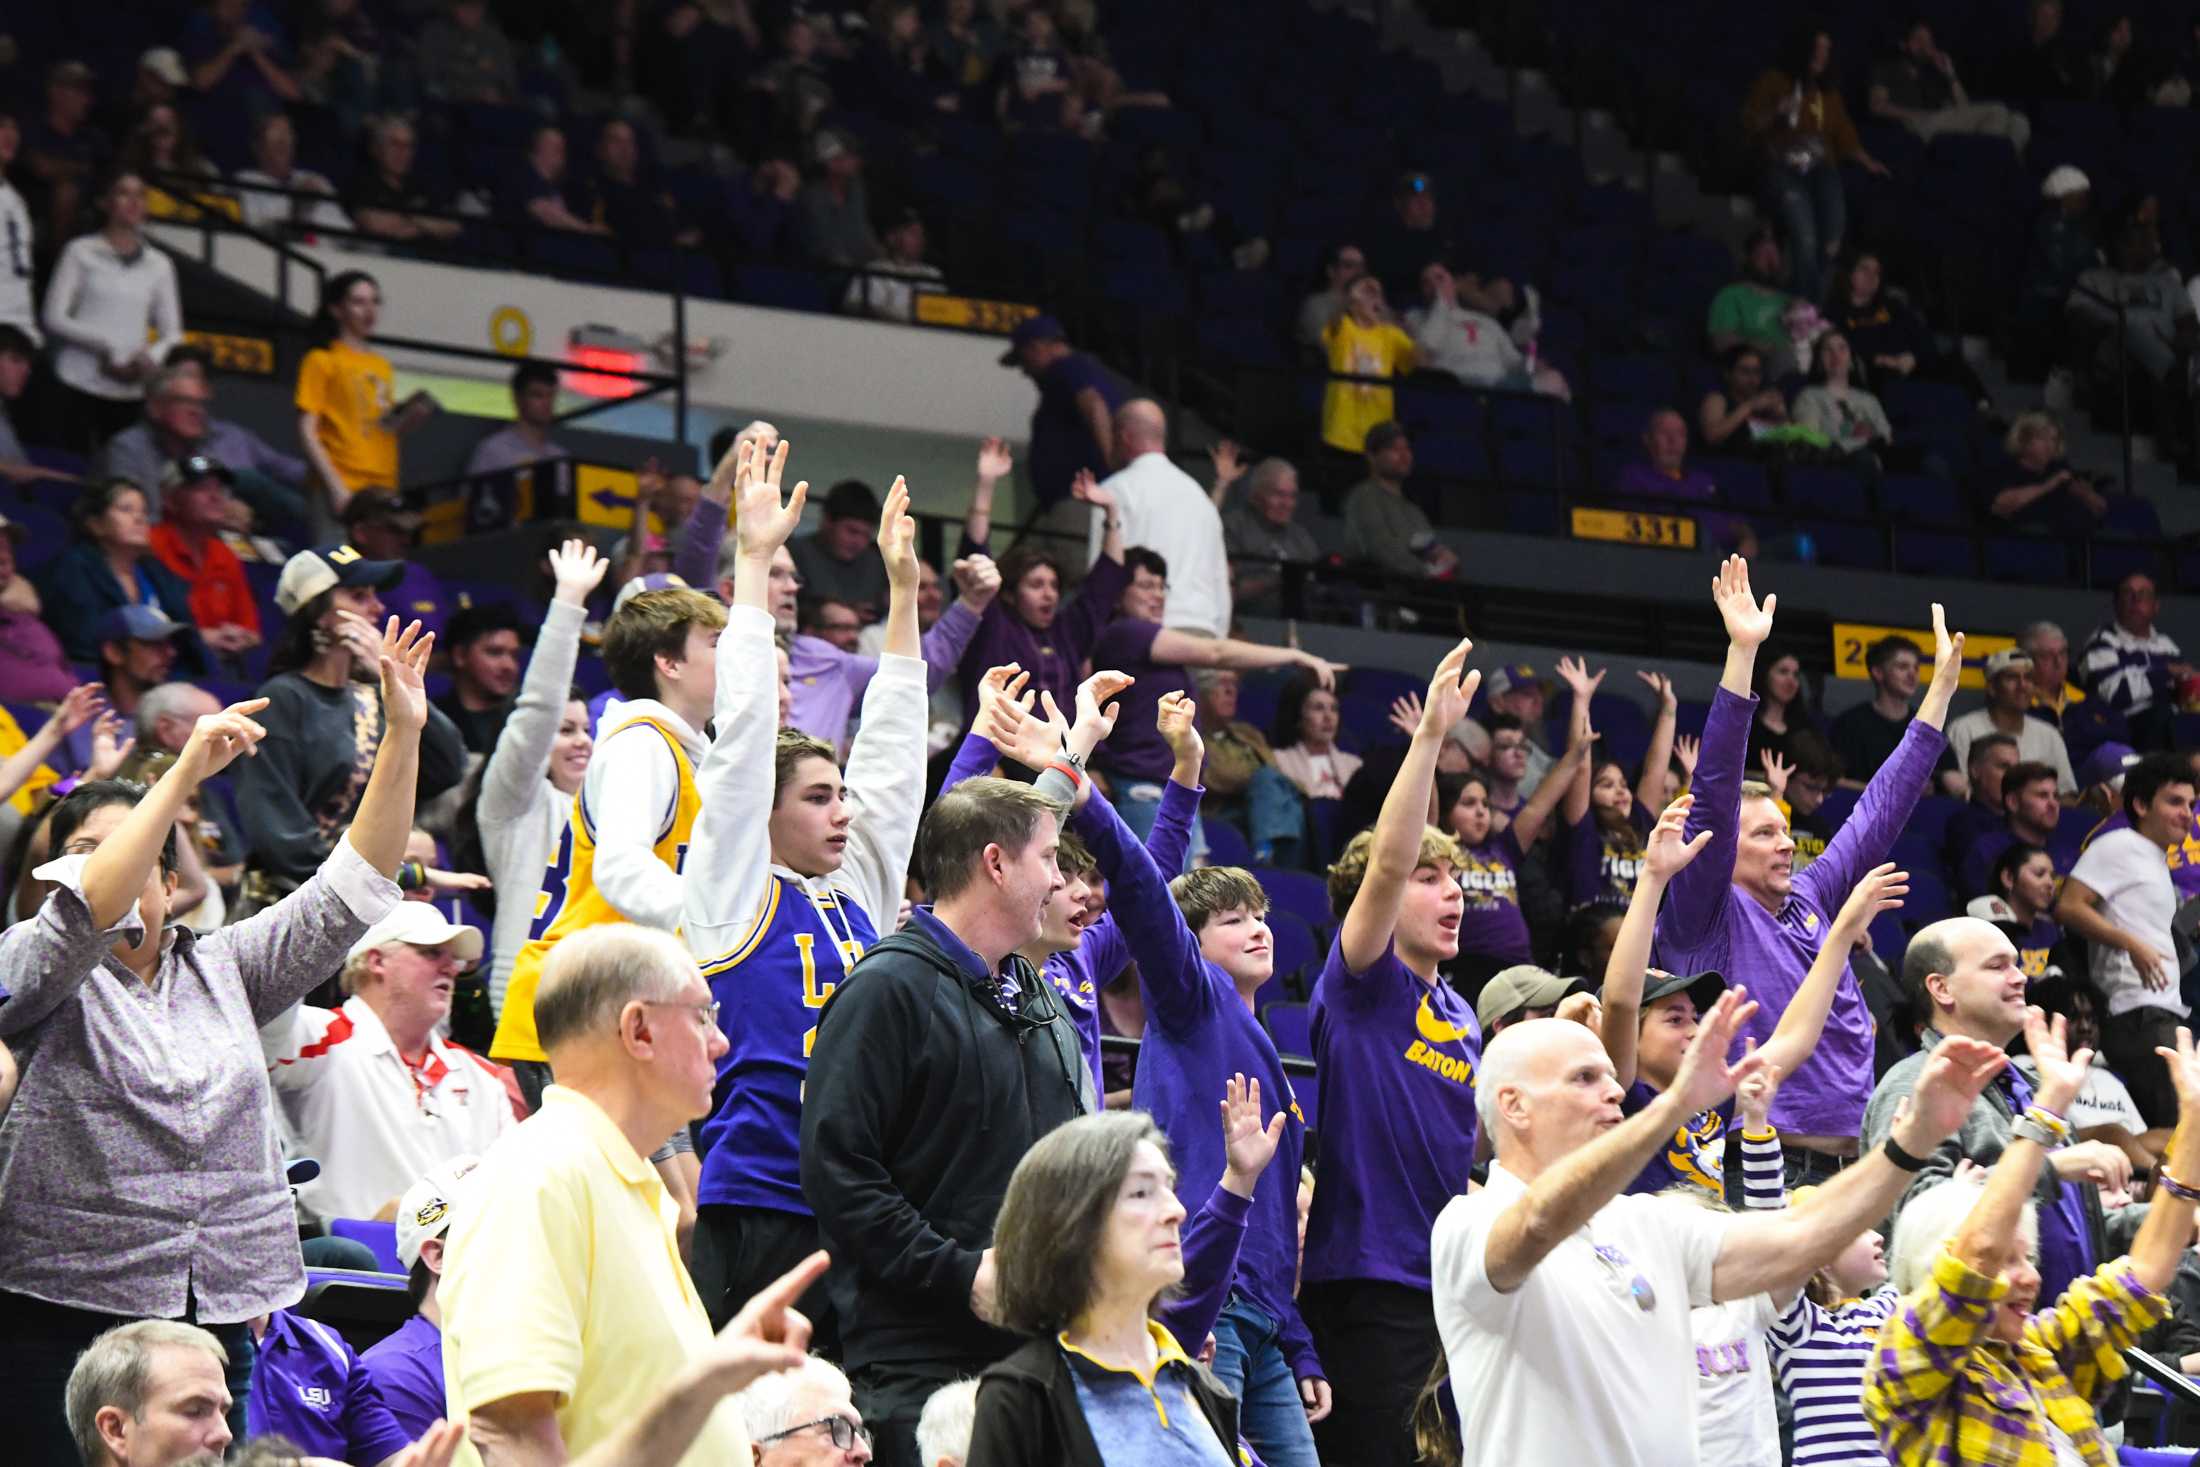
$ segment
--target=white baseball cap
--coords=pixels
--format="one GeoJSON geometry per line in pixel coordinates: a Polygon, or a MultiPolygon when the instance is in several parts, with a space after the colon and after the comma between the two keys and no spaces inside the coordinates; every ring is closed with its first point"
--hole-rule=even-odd
{"type": "Polygon", "coordinates": [[[413,1183],[400,1200],[395,1221],[397,1255],[408,1274],[417,1261],[424,1242],[442,1236],[449,1226],[453,1201],[462,1180],[479,1165],[478,1157],[463,1155],[444,1162],[413,1183]]]}
{"type": "Polygon", "coordinates": [[[297,552],[283,565],[274,598],[279,609],[289,616],[321,594],[340,586],[371,586],[378,591],[390,591],[402,581],[406,569],[402,561],[369,560],[349,544],[335,544],[297,552]]]}
{"type": "Polygon", "coordinates": [[[2058,201],[2072,194],[2091,191],[2090,178],[2080,169],[2067,163],[2053,168],[2042,182],[2041,191],[2044,198],[2058,201]]]}
{"type": "Polygon", "coordinates": [[[479,962],[484,949],[482,934],[476,927],[451,922],[430,902],[402,901],[356,941],[347,956],[354,957],[391,942],[402,942],[421,947],[440,947],[449,944],[457,956],[469,965],[479,962]]]}

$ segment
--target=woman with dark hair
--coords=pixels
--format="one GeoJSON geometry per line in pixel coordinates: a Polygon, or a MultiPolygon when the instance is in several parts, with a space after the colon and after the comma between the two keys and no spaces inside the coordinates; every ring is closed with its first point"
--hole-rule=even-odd
{"type": "Polygon", "coordinates": [[[1943,352],[1931,330],[1900,291],[1885,284],[1882,257],[1867,248],[1854,253],[1837,273],[1823,312],[1828,322],[1850,340],[1860,376],[1873,376],[1882,382],[1912,380],[1943,382],[1959,386],[1982,411],[1992,411],[1992,397],[1976,373],[1958,353],[1943,352]]]}
{"type": "Polygon", "coordinates": [[[1579,658],[1567,657],[1559,659],[1558,673],[1571,689],[1569,740],[1564,759],[1571,767],[1561,808],[1568,837],[1569,901],[1576,906],[1602,901],[1625,904],[1630,898],[1642,869],[1647,839],[1665,802],[1665,782],[1673,757],[1678,702],[1669,680],[1657,673],[1637,673],[1659,696],[1659,705],[1637,783],[1631,787],[1626,766],[1609,754],[1592,755],[1591,701],[1606,672],[1591,674],[1579,658]]]}
{"type": "Polygon", "coordinates": [[[1827,436],[1835,452],[1849,459],[1852,465],[1876,473],[1880,453],[1893,445],[1893,431],[1878,397],[1863,386],[1850,342],[1838,331],[1827,331],[1815,341],[1808,385],[1798,395],[1792,408],[1796,421],[1827,436]]]}
{"type": "Polygon", "coordinates": [[[1269,738],[1277,768],[1292,781],[1307,800],[1338,800],[1362,762],[1361,757],[1337,747],[1340,708],[1336,693],[1309,673],[1296,676],[1282,690],[1269,738]]]}
{"type": "Polygon", "coordinates": [[[2017,947],[2020,965],[2028,979],[2042,979],[2060,971],[2054,960],[2054,949],[2063,940],[2064,930],[2054,917],[2055,900],[2060,883],[2052,855],[2043,847],[2018,841],[2002,852],[1992,868],[1985,906],[2004,927],[2017,947]]]}
{"type": "Polygon", "coordinates": [[[124,166],[146,180],[147,216],[158,219],[198,220],[209,210],[235,220],[242,213],[234,199],[212,193],[221,184],[221,172],[200,151],[176,106],[164,102],[148,107],[139,118],[122,152],[124,166]]]}
{"type": "Polygon", "coordinates": [[[1722,360],[1722,384],[1707,393],[1698,407],[1698,435],[1708,451],[1747,456],[1759,439],[1789,426],[1789,407],[1778,385],[1767,384],[1765,355],[1754,346],[1740,345],[1729,350],[1722,360]]]}
{"type": "Polygon", "coordinates": [[[1792,739],[1799,731],[1822,732],[1821,720],[1812,701],[1799,657],[1791,652],[1758,661],[1752,688],[1759,702],[1750,731],[1745,767],[1755,767],[1766,749],[1787,758],[1793,759],[1792,739]]]}
{"type": "Polygon", "coordinates": [[[254,1354],[246,1321],[297,1301],[305,1287],[293,1205],[278,1164],[266,1068],[256,1032],[334,971],[348,948],[399,900],[393,882],[412,821],[420,733],[430,711],[422,676],[433,641],[391,620],[372,648],[389,722],[355,820],[317,873],[274,909],[201,938],[170,922],[178,878],[177,818],[205,780],[263,745],[265,701],[249,700],[199,720],[172,768],[151,789],[114,779],[81,785],[55,807],[48,830],[55,857],[37,870],[56,885],[34,918],[0,933],[0,1038],[36,1049],[8,1121],[11,1143],[0,1167],[0,1400],[8,1401],[25,1461],[75,1460],[75,1449],[56,1402],[78,1352],[118,1318],[184,1319],[214,1331],[229,1351],[231,1394],[242,1401],[254,1354]]]}
{"type": "Polygon", "coordinates": [[[180,667],[195,674],[207,671],[206,657],[189,610],[189,587],[152,552],[150,517],[144,492],[127,480],[115,479],[85,488],[70,507],[75,539],[43,572],[41,590],[47,623],[55,629],[70,659],[96,664],[100,657],[99,625],[107,613],[118,608],[139,606],[157,609],[181,626],[175,637],[180,667]]]}
{"type": "Polygon", "coordinates": [[[425,393],[417,393],[401,405],[395,401],[393,364],[368,344],[380,317],[381,298],[377,281],[364,271],[346,270],[328,278],[324,285],[316,324],[322,343],[301,362],[294,401],[300,413],[299,434],[308,458],[326,490],[325,513],[336,516],[360,488],[399,488],[399,437],[425,421],[435,407],[425,393]]]}
{"type": "Polygon", "coordinates": [[[68,242],[55,265],[44,303],[42,323],[54,340],[54,373],[60,385],[61,422],[50,425],[56,440],[80,451],[93,451],[142,415],[145,382],[184,334],[176,274],[167,256],[149,245],[142,234],[147,212],[146,188],[140,174],[127,170],[111,175],[97,196],[105,217],[101,228],[68,242]]]}
{"type": "Polygon", "coordinates": [[[1764,159],[1759,199],[1767,214],[1780,220],[1789,245],[1790,283],[1795,293],[1814,302],[1823,296],[1827,268],[1840,252],[1848,224],[1840,164],[1853,161],[1874,174],[1884,175],[1889,171],[1865,149],[1848,113],[1832,65],[1833,43],[1830,33],[1813,23],[1800,28],[1782,60],[1758,76],[1741,110],[1745,134],[1764,159]]]}

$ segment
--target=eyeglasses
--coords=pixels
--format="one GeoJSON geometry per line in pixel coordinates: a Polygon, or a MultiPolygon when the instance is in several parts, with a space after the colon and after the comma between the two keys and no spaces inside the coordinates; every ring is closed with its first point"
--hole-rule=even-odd
{"type": "Polygon", "coordinates": [[[1653,1286],[1639,1271],[1635,1271],[1631,1262],[1616,1246],[1596,1244],[1592,1248],[1599,1262],[1608,1270],[1614,1289],[1625,1297],[1631,1297],[1640,1311],[1649,1312],[1656,1307],[1656,1294],[1653,1286]]]}
{"type": "Polygon", "coordinates": [[[641,1001],[644,1007],[666,1007],[690,1010],[698,1016],[701,1027],[708,1028],[716,1024],[721,1008],[721,1002],[696,1003],[685,1001],[646,1001],[641,1001]]]}
{"type": "Polygon", "coordinates": [[[824,1427],[829,1431],[832,1445],[835,1449],[843,1451],[852,1450],[859,1440],[868,1448],[873,1444],[873,1434],[869,1428],[858,1424],[845,1417],[836,1415],[800,1424],[770,1435],[757,1438],[755,1444],[762,1446],[802,1432],[824,1427]]]}

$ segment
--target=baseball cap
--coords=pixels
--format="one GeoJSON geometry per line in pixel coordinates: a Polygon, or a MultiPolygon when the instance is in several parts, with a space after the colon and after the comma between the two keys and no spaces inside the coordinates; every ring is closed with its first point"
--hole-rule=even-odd
{"type": "Polygon", "coordinates": [[[1589,979],[1568,980],[1538,966],[1522,964],[1500,970],[1485,985],[1475,1002],[1476,1016],[1485,1033],[1506,1016],[1524,1008],[1552,1008],[1568,995],[1595,986],[1589,979]]]}
{"type": "Polygon", "coordinates": [[[418,513],[406,508],[395,493],[386,489],[366,489],[353,494],[340,515],[340,520],[347,529],[366,523],[389,522],[407,530],[419,527],[422,518],[418,513]]]}
{"type": "Polygon", "coordinates": [[[2091,191],[2090,178],[2080,169],[2067,163],[2053,168],[2042,182],[2041,193],[2045,199],[2057,201],[2075,193],[2091,191]]]}
{"type": "Polygon", "coordinates": [[[138,70],[149,71],[171,86],[182,87],[188,85],[188,77],[178,51],[171,47],[157,47],[146,50],[138,59],[138,70]]]}
{"type": "Polygon", "coordinates": [[[2088,755],[2079,771],[2079,782],[2083,788],[2120,781],[2125,771],[2139,757],[2134,749],[2127,744],[2111,741],[2099,745],[2088,755]]]}
{"type": "Polygon", "coordinates": [[[82,60],[70,59],[56,63],[48,72],[47,79],[49,85],[65,85],[89,88],[94,84],[95,74],[92,68],[82,60]]]}
{"type": "Polygon", "coordinates": [[[2017,921],[2014,911],[2003,897],[1989,894],[1975,898],[1968,903],[1964,913],[1969,917],[1989,922],[2015,925],[2017,921]]]}
{"type": "Polygon", "coordinates": [[[334,544],[298,552],[284,564],[275,593],[276,604],[287,616],[322,594],[338,587],[369,586],[381,592],[393,589],[403,577],[405,568],[401,561],[370,561],[349,544],[334,544]]]}
{"type": "Polygon", "coordinates": [[[102,615],[94,629],[94,640],[100,643],[125,640],[160,641],[182,635],[190,630],[189,625],[171,618],[160,607],[141,604],[114,608],[102,615]]]}
{"type": "Polygon", "coordinates": [[[431,902],[410,901],[399,903],[384,917],[371,926],[353,945],[347,956],[355,956],[394,941],[421,947],[440,947],[449,943],[457,955],[468,964],[478,963],[483,953],[483,938],[477,927],[450,922],[431,902]]]}
{"type": "Polygon", "coordinates": [[[669,572],[656,572],[632,578],[621,587],[614,601],[611,615],[616,616],[621,608],[636,596],[646,592],[670,589],[688,589],[688,583],[679,575],[669,572]]]}
{"type": "Polygon", "coordinates": [[[1984,669],[1985,675],[1989,680],[2009,671],[2030,672],[2034,665],[2030,655],[2014,647],[1993,652],[1985,660],[1984,669]]]}
{"type": "Polygon", "coordinates": [[[1484,678],[1483,691],[1487,697],[1501,696],[1519,688],[1531,686],[1547,689],[1547,685],[1538,675],[1531,665],[1524,662],[1502,665],[1492,671],[1484,678]]]}
{"type": "Polygon", "coordinates": [[[1716,1004],[1728,985],[1723,976],[1715,972],[1679,975],[1651,969],[1645,973],[1645,985],[1639,1004],[1645,1010],[1653,1003],[1675,994],[1686,993],[1692,1001],[1699,1016],[1706,1014],[1716,1004]]]}
{"type": "Polygon", "coordinates": [[[1019,353],[1023,347],[1034,342],[1066,339],[1066,332],[1057,318],[1046,314],[1038,314],[1019,321],[1010,333],[1008,350],[998,360],[1003,367],[1019,365],[1019,353]]]}
{"type": "Polygon", "coordinates": [[[400,1200],[395,1221],[397,1257],[408,1274],[418,1260],[423,1243],[442,1236],[451,1222],[453,1201],[462,1180],[480,1164],[477,1157],[462,1154],[442,1163],[411,1184],[400,1200]]]}
{"type": "Polygon", "coordinates": [[[227,485],[234,483],[234,473],[218,460],[204,454],[191,454],[162,463],[159,482],[162,489],[171,490],[211,477],[227,485]]]}

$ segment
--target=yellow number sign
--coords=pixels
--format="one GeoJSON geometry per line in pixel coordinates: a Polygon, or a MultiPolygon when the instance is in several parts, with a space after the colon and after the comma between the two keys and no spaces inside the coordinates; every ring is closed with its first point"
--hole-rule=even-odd
{"type": "MultiPolygon", "coordinates": [[[[1931,630],[1838,622],[1832,625],[1834,668],[1837,677],[1862,680],[1868,677],[1865,665],[1866,652],[1874,643],[1887,636],[1906,636],[1921,652],[1924,674],[1929,678],[1934,642],[1931,630]]],[[[2014,637],[1977,633],[1965,630],[1964,667],[1959,686],[1976,689],[1984,688],[1983,663],[1990,654],[2016,646],[2014,637]]]]}
{"type": "Polygon", "coordinates": [[[919,293],[915,298],[916,318],[919,323],[959,328],[1004,335],[1010,333],[1019,322],[1037,314],[1037,308],[1031,305],[948,295],[919,293]]]}
{"type": "Polygon", "coordinates": [[[264,338],[190,330],[183,333],[187,342],[208,352],[213,366],[220,370],[264,376],[272,376],[275,369],[275,353],[273,341],[264,338]]]}
{"type": "Polygon", "coordinates": [[[1577,507],[1571,511],[1571,529],[1573,537],[1581,539],[1678,548],[1694,548],[1698,540],[1697,522],[1689,516],[1577,507]]]}

